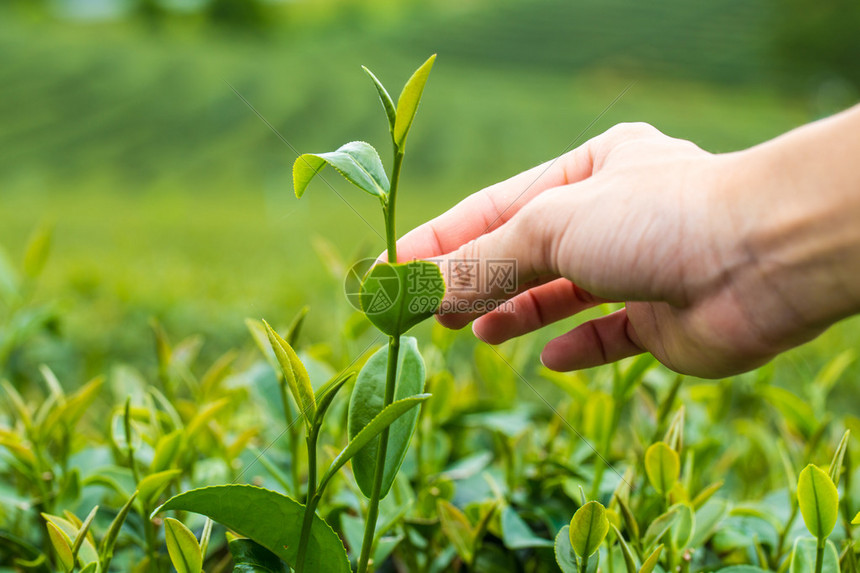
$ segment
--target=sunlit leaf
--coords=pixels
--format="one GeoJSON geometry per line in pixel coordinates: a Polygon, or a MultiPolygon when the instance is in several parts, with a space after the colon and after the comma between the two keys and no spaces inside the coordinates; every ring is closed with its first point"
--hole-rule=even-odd
{"type": "Polygon", "coordinates": [[[590,501],[577,510],[570,522],[570,538],[571,546],[579,558],[585,558],[591,556],[599,547],[609,530],[609,522],[606,516],[606,511],[603,505],[595,501],[590,501]]]}
{"type": "Polygon", "coordinates": [[[394,102],[386,89],[377,77],[366,67],[363,66],[361,67],[371,79],[378,92],[379,98],[387,117],[389,124],[389,129],[393,138],[394,136],[396,119],[397,114],[394,102]]]}
{"type": "Polygon", "coordinates": [[[316,406],[313,388],[308,374],[303,364],[293,349],[267,322],[263,320],[271,346],[280,365],[285,379],[308,425],[312,425],[316,412],[316,406]]]}
{"type": "Polygon", "coordinates": [[[663,544],[661,544],[654,548],[654,549],[648,557],[644,561],[641,568],[640,567],[639,573],[651,573],[656,566],[663,548],[663,544]]]}
{"type": "Polygon", "coordinates": [[[664,494],[668,493],[680,475],[680,460],[677,452],[663,442],[657,442],[648,448],[645,455],[645,468],[650,483],[659,493],[664,494]]]}
{"type": "Polygon", "coordinates": [[[58,558],[58,562],[65,572],[69,572],[73,569],[75,562],[72,551],[70,538],[51,521],[47,521],[47,527],[49,538],[54,549],[55,554],[58,558]]]}
{"type": "Polygon", "coordinates": [[[326,164],[330,165],[352,184],[372,195],[383,199],[387,198],[390,188],[390,184],[378,154],[370,144],[358,140],[344,145],[333,152],[315,154],[309,153],[303,154],[296,159],[293,166],[293,179],[295,194],[299,198],[303,195],[308,185],[315,175],[321,171],[326,164]]]}
{"type": "Polygon", "coordinates": [[[164,521],[167,550],[171,561],[178,573],[201,573],[203,557],[196,537],[186,526],[177,520],[167,517],[164,521]]]}
{"type": "Polygon", "coordinates": [[[813,464],[809,464],[800,474],[798,481],[797,495],[801,513],[807,528],[812,535],[819,539],[823,539],[830,535],[836,523],[838,516],[839,495],[836,487],[828,474],[813,464]]]}
{"type": "Polygon", "coordinates": [[[181,470],[176,469],[174,470],[166,470],[149,475],[140,480],[138,487],[138,498],[145,507],[150,508],[152,503],[154,503],[164,490],[174,478],[181,474],[181,470]]]}
{"type": "Polygon", "coordinates": [[[405,85],[398,99],[393,137],[395,143],[402,151],[407,136],[417,110],[426,82],[436,58],[435,53],[420,67],[413,74],[405,85]]]}

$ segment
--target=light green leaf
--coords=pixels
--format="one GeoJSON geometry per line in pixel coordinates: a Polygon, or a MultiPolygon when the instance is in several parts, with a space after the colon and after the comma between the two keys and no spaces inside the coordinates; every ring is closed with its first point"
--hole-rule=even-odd
{"type": "Polygon", "coordinates": [[[316,406],[313,388],[308,374],[304,366],[291,346],[279,335],[272,328],[267,322],[263,321],[265,326],[270,343],[280,365],[285,379],[291,391],[296,402],[299,406],[308,425],[312,425],[316,412],[316,406]]]}
{"type": "Polygon", "coordinates": [[[623,537],[619,529],[614,524],[610,524],[612,529],[620,546],[624,560],[627,573],[637,573],[636,563],[634,555],[629,545],[623,537]]]}
{"type": "Polygon", "coordinates": [[[695,531],[696,526],[695,515],[690,505],[683,503],[674,505],[679,509],[679,515],[678,519],[671,528],[671,537],[673,546],[677,550],[681,550],[687,547],[695,531]]]}
{"type": "Polygon", "coordinates": [[[640,532],[638,524],[627,503],[621,496],[616,496],[615,498],[618,503],[622,518],[623,519],[628,533],[631,537],[631,539],[634,543],[638,543],[640,536],[640,532]]]}
{"type": "Polygon", "coordinates": [[[508,506],[502,511],[501,518],[501,522],[502,536],[505,547],[513,550],[537,547],[552,547],[554,542],[535,535],[528,525],[517,513],[512,507],[508,506]]]}
{"type": "Polygon", "coordinates": [[[156,444],[152,462],[149,469],[154,473],[157,473],[166,470],[173,462],[180,448],[182,441],[182,430],[178,429],[160,437],[156,444]]]}
{"type": "Polygon", "coordinates": [[[137,491],[135,491],[116,515],[102,541],[99,551],[99,559],[102,571],[109,571],[109,565],[112,559],[115,545],[120,531],[137,496],[137,491]]]}
{"type": "MultiPolygon", "coordinates": [[[[799,537],[795,542],[790,563],[789,573],[809,573],[815,571],[815,567],[817,550],[817,540],[810,538],[799,537]]],[[[840,573],[839,558],[836,548],[829,540],[825,542],[821,573],[840,573]]]]}
{"type": "Polygon", "coordinates": [[[647,529],[643,538],[643,546],[646,551],[649,551],[663,536],[679,518],[680,509],[675,505],[666,512],[655,519],[647,529]]]}
{"type": "Polygon", "coordinates": [[[413,74],[405,85],[398,99],[395,124],[393,132],[393,139],[396,146],[402,151],[405,143],[406,138],[413,121],[428,77],[436,58],[435,53],[420,67],[413,74]]]}
{"type": "Polygon", "coordinates": [[[248,538],[228,538],[228,545],[234,564],[233,573],[288,573],[282,561],[273,553],[261,545],[248,538]]]}
{"type": "Polygon", "coordinates": [[[855,516],[851,522],[852,525],[860,525],[860,512],[858,512],[855,516]]]}
{"type": "Polygon", "coordinates": [[[439,308],[445,293],[445,284],[438,266],[428,261],[412,261],[398,264],[378,263],[369,272],[362,282],[360,296],[361,307],[368,319],[381,331],[390,336],[398,336],[404,334],[414,326],[433,315],[439,308]]]}
{"type": "Polygon", "coordinates": [[[171,561],[178,573],[201,573],[203,557],[196,537],[186,526],[177,520],[169,517],[164,520],[166,544],[171,561]]]}
{"type": "Polygon", "coordinates": [[[98,569],[99,565],[98,562],[92,562],[87,565],[81,569],[80,573],[98,573],[98,569]]]}
{"type": "Polygon", "coordinates": [[[648,448],[645,455],[645,468],[649,481],[654,489],[664,495],[670,491],[680,475],[680,460],[677,452],[663,442],[657,442],[648,448]]]}
{"type": "Polygon", "coordinates": [[[396,118],[397,113],[392,99],[388,92],[377,77],[366,67],[362,65],[362,68],[370,78],[377,90],[381,102],[389,122],[389,129],[392,135],[392,139],[394,137],[396,118]]]}
{"type": "Polygon", "coordinates": [[[570,525],[565,525],[560,531],[556,537],[554,548],[554,552],[556,561],[563,573],[578,573],[577,560],[576,555],[571,545],[570,534],[570,525]]]}
{"type": "Polygon", "coordinates": [[[590,501],[576,511],[570,523],[570,538],[571,546],[576,554],[581,558],[590,557],[599,547],[609,530],[609,523],[604,506],[596,501],[590,501]]]}
{"type": "Polygon", "coordinates": [[[47,521],[47,527],[49,538],[57,556],[59,565],[63,568],[64,571],[69,572],[73,569],[75,562],[71,546],[71,542],[68,536],[58,527],[50,521],[47,521]]]}
{"type": "Polygon", "coordinates": [[[843,435],[831,461],[828,473],[835,486],[838,486],[844,459],[847,448],[850,435],[850,430],[846,430],[843,435]]]}
{"type": "Polygon", "coordinates": [[[474,535],[474,529],[463,512],[446,500],[438,499],[436,503],[442,531],[451,542],[460,557],[468,564],[472,563],[474,556],[473,551],[474,547],[472,542],[474,535]]]}
{"type": "Polygon", "coordinates": [[[293,179],[295,194],[299,199],[303,195],[308,185],[313,178],[326,164],[330,165],[352,184],[372,195],[386,200],[390,189],[390,184],[378,154],[370,144],[360,141],[348,142],[333,152],[314,154],[303,154],[296,159],[293,166],[293,179]]]}
{"type": "MultiPolygon", "coordinates": [[[[252,539],[291,565],[295,565],[305,506],[280,493],[249,485],[233,484],[207,487],[188,491],[173,497],[155,511],[152,515],[169,510],[183,510],[205,515],[241,535],[252,539]]],[[[324,571],[334,573],[350,573],[349,561],[342,543],[330,526],[318,516],[314,516],[305,564],[308,571],[324,571]]]]}
{"type": "Polygon", "coordinates": [[[98,557],[94,545],[94,538],[90,532],[90,528],[100,506],[96,505],[90,512],[84,521],[79,525],[77,533],[74,539],[74,543],[72,548],[73,556],[77,559],[82,547],[87,543],[88,556],[82,556],[81,560],[85,563],[97,561],[98,557]]]}
{"type": "MultiPolygon", "coordinates": [[[[381,412],[384,403],[389,347],[385,346],[371,356],[358,375],[350,400],[348,422],[348,439],[353,440],[381,412]]],[[[399,400],[420,394],[424,390],[425,374],[424,362],[419,352],[416,339],[411,337],[401,337],[394,399],[399,400]]],[[[385,471],[382,483],[381,498],[387,494],[402,463],[417,424],[419,412],[417,408],[397,419],[391,426],[386,453],[385,471]]],[[[371,492],[377,463],[376,459],[380,441],[375,437],[370,443],[356,454],[353,460],[353,472],[357,483],[364,494],[369,497],[371,492]]]]}
{"type": "Polygon", "coordinates": [[[837,521],[839,496],[836,487],[828,474],[813,464],[809,464],[799,475],[797,494],[801,513],[807,528],[811,534],[820,540],[830,535],[837,521]]]}
{"type": "Polygon", "coordinates": [[[23,264],[23,269],[25,276],[32,280],[38,277],[41,273],[47,261],[51,246],[53,231],[52,225],[43,225],[34,232],[29,239],[26,247],[23,264]]]}
{"type": "MultiPolygon", "coordinates": [[[[430,397],[430,394],[419,394],[401,400],[397,400],[384,409],[356,434],[334,460],[321,480],[321,488],[328,482],[337,470],[364,449],[370,447],[369,443],[373,441],[385,428],[391,425],[410,410],[430,397]]],[[[386,468],[386,476],[388,473],[388,463],[392,458],[387,457],[386,468]]],[[[395,470],[392,475],[397,475],[395,470]]],[[[355,463],[353,469],[355,474],[355,463]]]]}
{"type": "Polygon", "coordinates": [[[176,469],[172,470],[166,470],[152,474],[142,479],[138,485],[138,498],[145,508],[151,508],[151,504],[155,502],[158,497],[175,477],[181,474],[181,470],[176,469]]]}
{"type": "Polygon", "coordinates": [[[639,573],[652,573],[652,572],[656,566],[663,548],[663,544],[659,544],[653,551],[645,560],[642,566],[639,571],[639,573]]]}
{"type": "Polygon", "coordinates": [[[58,516],[42,513],[42,517],[49,523],[56,527],[69,539],[69,543],[74,557],[84,564],[98,560],[98,555],[92,541],[86,538],[86,531],[82,537],[79,535],[80,527],[67,519],[58,516]],[[78,537],[81,537],[80,545],[73,543],[73,540],[77,541],[78,537]]]}
{"type": "Polygon", "coordinates": [[[300,333],[306,317],[309,311],[309,306],[303,306],[293,319],[288,328],[285,339],[291,347],[295,347],[300,333]]]}
{"type": "Polygon", "coordinates": [[[325,413],[339,391],[344,385],[357,374],[351,371],[349,372],[341,373],[319,388],[315,394],[315,399],[317,406],[317,410],[314,424],[318,425],[322,424],[325,413]]]}

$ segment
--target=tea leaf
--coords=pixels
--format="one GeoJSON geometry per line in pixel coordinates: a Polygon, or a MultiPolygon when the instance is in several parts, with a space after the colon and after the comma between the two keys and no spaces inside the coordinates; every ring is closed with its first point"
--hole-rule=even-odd
{"type": "Polygon", "coordinates": [[[47,261],[51,246],[53,231],[52,225],[43,225],[34,232],[30,237],[26,247],[23,264],[24,275],[32,280],[38,277],[41,273],[47,261]]]}
{"type": "Polygon", "coordinates": [[[161,437],[156,444],[152,462],[150,466],[150,470],[155,473],[165,470],[172,464],[180,448],[182,440],[182,430],[175,430],[161,437]]]}
{"type": "Polygon", "coordinates": [[[828,473],[835,486],[838,486],[844,459],[848,444],[850,434],[850,430],[846,430],[835,452],[830,465],[828,473]]]}
{"type": "Polygon", "coordinates": [[[406,137],[414,119],[428,77],[436,58],[435,53],[414,72],[405,85],[398,99],[395,124],[393,131],[393,139],[396,146],[402,151],[405,143],[406,137]]]}
{"type": "MultiPolygon", "coordinates": [[[[816,556],[818,544],[815,539],[810,538],[798,537],[794,545],[790,563],[789,573],[807,573],[815,571],[816,556]]],[[[823,559],[821,573],[840,573],[839,560],[837,551],[833,543],[828,540],[824,545],[823,559]]]]}
{"type": "Polygon", "coordinates": [[[639,573],[651,573],[656,566],[663,548],[663,544],[659,544],[649,556],[643,563],[642,567],[640,568],[639,573]]]}
{"type": "MultiPolygon", "coordinates": [[[[371,356],[359,373],[350,400],[348,422],[348,439],[353,440],[382,410],[384,402],[389,350],[389,346],[384,346],[371,356]]],[[[398,358],[398,365],[394,399],[399,400],[420,394],[424,390],[425,366],[414,337],[401,337],[398,358]]],[[[380,497],[385,498],[402,463],[418,421],[419,412],[418,408],[404,415],[391,424],[386,453],[386,462],[380,497]]],[[[376,469],[379,438],[374,438],[368,445],[356,454],[353,460],[353,472],[358,486],[365,495],[370,497],[376,469]]]]}
{"type": "Polygon", "coordinates": [[[417,324],[436,313],[445,294],[445,284],[438,266],[428,261],[411,261],[397,264],[379,263],[373,267],[364,279],[361,286],[360,300],[362,309],[369,320],[381,331],[390,336],[400,336],[417,324]]]}
{"type": "Polygon", "coordinates": [[[376,88],[381,102],[389,122],[389,129],[393,139],[394,138],[396,119],[397,114],[393,100],[386,89],[375,75],[365,66],[361,66],[362,68],[370,78],[376,88]]]}
{"type": "Polygon", "coordinates": [[[99,559],[102,571],[109,571],[109,565],[112,559],[115,545],[122,526],[125,521],[134,501],[137,496],[137,492],[135,491],[116,515],[103,539],[99,551],[99,559]]]}
{"type": "MultiPolygon", "coordinates": [[[[356,455],[367,456],[366,450],[372,449],[375,455],[377,446],[372,443],[386,427],[391,426],[410,410],[430,397],[430,394],[420,394],[395,401],[384,409],[364,426],[350,441],[334,460],[322,479],[321,484],[326,483],[339,468],[356,455]]],[[[393,464],[394,457],[386,456],[385,477],[389,476],[388,469],[392,468],[391,481],[384,481],[382,492],[387,494],[404,455],[400,454],[397,466],[393,464]]],[[[388,452],[392,451],[392,438],[397,434],[392,431],[389,435],[389,445],[388,452]]],[[[408,436],[401,434],[400,438],[406,438],[406,444],[411,436],[411,430],[408,436]]],[[[353,466],[353,472],[357,475],[355,460],[353,466]]]]}
{"type": "Polygon", "coordinates": [[[510,549],[520,549],[538,547],[552,547],[555,542],[540,537],[535,534],[513,508],[508,506],[502,511],[501,518],[501,526],[504,545],[510,549]]]}
{"type": "Polygon", "coordinates": [[[609,524],[604,506],[597,501],[590,501],[577,510],[570,522],[570,538],[571,546],[576,554],[582,559],[590,557],[599,547],[609,530],[609,524]]]}
{"type": "Polygon", "coordinates": [[[721,489],[725,482],[721,480],[708,486],[698,493],[691,502],[692,507],[697,510],[701,508],[715,493],[721,489]]]}
{"type": "Polygon", "coordinates": [[[638,524],[629,507],[622,497],[616,496],[616,500],[621,511],[621,515],[624,521],[626,529],[632,540],[636,543],[638,543],[640,536],[640,532],[638,524]]]}
{"type": "Polygon", "coordinates": [[[297,340],[306,317],[309,311],[309,306],[303,306],[293,319],[287,330],[287,334],[285,338],[291,347],[295,347],[297,340]]]}
{"type": "Polygon", "coordinates": [[[308,374],[304,366],[291,346],[271,328],[267,322],[263,320],[271,346],[274,351],[286,381],[308,425],[312,425],[316,410],[316,406],[313,388],[308,374]]]}
{"type": "Polygon", "coordinates": [[[630,547],[623,537],[618,528],[612,523],[611,527],[621,548],[622,554],[624,558],[625,566],[627,573],[637,573],[636,562],[632,551],[630,547]]]}
{"type": "Polygon", "coordinates": [[[178,573],[201,573],[203,557],[196,537],[186,526],[177,520],[169,517],[164,520],[166,543],[170,559],[178,573]]]}
{"type": "Polygon", "coordinates": [[[75,557],[79,559],[81,563],[89,563],[98,559],[98,555],[92,542],[84,536],[81,540],[80,546],[76,549],[77,543],[72,543],[72,540],[78,538],[80,529],[77,525],[66,519],[45,513],[41,514],[46,521],[59,529],[69,540],[69,544],[75,557]]]}
{"type": "Polygon", "coordinates": [[[577,560],[576,555],[571,545],[570,534],[570,525],[565,525],[560,531],[556,537],[554,548],[554,553],[556,561],[563,573],[578,573],[577,560]]]}
{"type": "Polygon", "coordinates": [[[673,506],[666,512],[655,519],[648,528],[643,538],[643,546],[646,551],[650,550],[665,534],[674,524],[679,518],[680,509],[676,506],[673,506]]]}
{"type": "Polygon", "coordinates": [[[851,522],[852,525],[860,525],[860,512],[858,512],[855,516],[851,522]]]}
{"type": "Polygon", "coordinates": [[[383,200],[387,198],[390,188],[390,184],[378,154],[370,144],[359,141],[354,141],[346,144],[332,152],[316,154],[303,154],[296,159],[293,166],[293,176],[294,190],[297,197],[301,198],[311,180],[326,164],[330,165],[352,184],[366,192],[383,200]]]}
{"type": "MultiPolygon", "coordinates": [[[[163,511],[180,510],[198,513],[208,517],[241,535],[249,537],[291,565],[295,564],[305,506],[283,494],[250,485],[231,484],[233,485],[214,486],[191,490],[173,497],[154,512],[153,516],[163,511]]],[[[324,571],[334,573],[350,573],[350,566],[343,544],[328,524],[318,516],[314,515],[305,565],[308,571],[324,571]]]]}
{"type": "Polygon", "coordinates": [[[645,455],[645,468],[649,481],[654,489],[664,495],[670,491],[680,474],[680,461],[677,452],[663,442],[657,442],[648,448],[645,455]]]}
{"type": "Polygon", "coordinates": [[[680,550],[686,548],[694,534],[696,525],[695,515],[691,507],[686,504],[675,504],[679,509],[679,518],[671,528],[671,533],[672,543],[675,549],[680,550]]]}
{"type": "Polygon", "coordinates": [[[812,535],[821,540],[830,535],[836,523],[838,516],[838,492],[833,482],[825,472],[813,464],[809,464],[800,474],[798,481],[797,495],[801,513],[807,528],[812,535]]]}
{"type": "Polygon", "coordinates": [[[317,404],[317,411],[314,423],[316,425],[322,424],[325,413],[339,391],[346,383],[357,374],[354,372],[345,372],[335,377],[318,389],[315,395],[315,400],[317,404]]]}
{"type": "MultiPolygon", "coordinates": [[[[91,525],[98,511],[99,506],[95,506],[88,515],[86,519],[79,525],[77,533],[74,540],[74,544],[72,548],[73,556],[77,558],[83,544],[87,541],[94,553],[95,553],[94,539],[90,531],[91,525]]],[[[97,553],[95,555],[95,560],[97,560],[97,553]]]]}
{"type": "Polygon", "coordinates": [[[451,542],[458,554],[467,564],[471,564],[474,558],[472,541],[474,536],[474,529],[463,512],[449,502],[443,499],[438,499],[436,505],[442,531],[451,542]]]}
{"type": "Polygon", "coordinates": [[[156,501],[158,497],[175,477],[181,474],[181,470],[175,469],[158,472],[141,479],[138,485],[138,498],[145,508],[150,508],[152,503],[156,501]]]}
{"type": "Polygon", "coordinates": [[[273,553],[261,545],[248,538],[233,538],[228,540],[228,545],[234,564],[233,573],[288,573],[282,561],[273,553]]]}
{"type": "Polygon", "coordinates": [[[49,538],[54,549],[60,565],[65,572],[71,572],[74,567],[75,562],[69,537],[52,522],[48,520],[47,527],[49,538]]]}

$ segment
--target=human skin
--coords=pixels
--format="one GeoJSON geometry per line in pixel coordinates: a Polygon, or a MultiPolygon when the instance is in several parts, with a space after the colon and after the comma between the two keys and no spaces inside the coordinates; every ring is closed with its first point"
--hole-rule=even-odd
{"type": "Polygon", "coordinates": [[[545,345],[540,360],[552,370],[567,371],[600,365],[647,351],[674,371],[709,378],[722,377],[755,368],[783,351],[814,338],[834,322],[860,311],[860,105],[839,114],[800,128],[746,151],[711,155],[688,141],[670,138],[647,124],[619,124],[561,157],[471,195],[444,214],[411,231],[397,243],[398,260],[438,259],[447,283],[455,280],[446,261],[516,259],[519,290],[512,297],[501,292],[448,291],[442,308],[462,308],[479,300],[511,299],[505,312],[439,314],[442,325],[458,329],[473,321],[473,332],[491,345],[522,335],[607,301],[624,302],[624,308],[580,325],[545,345]]]}

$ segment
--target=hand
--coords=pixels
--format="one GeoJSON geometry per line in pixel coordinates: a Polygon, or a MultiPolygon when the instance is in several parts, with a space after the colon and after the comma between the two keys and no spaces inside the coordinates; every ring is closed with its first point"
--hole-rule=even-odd
{"type": "MultiPolygon", "coordinates": [[[[571,370],[595,366],[647,351],[672,370],[704,377],[720,377],[757,367],[782,351],[814,337],[846,311],[825,312],[808,299],[808,287],[839,287],[835,275],[810,286],[803,280],[778,283],[785,275],[796,276],[770,258],[783,243],[772,239],[790,234],[804,202],[780,197],[790,172],[775,159],[791,160],[790,146],[771,145],[735,154],[713,155],[686,141],[669,138],[647,124],[624,124],[613,128],[566,155],[472,195],[446,213],[407,234],[398,243],[398,260],[441,259],[443,273],[448,273],[448,260],[516,259],[519,290],[505,308],[483,314],[471,311],[439,315],[442,325],[458,329],[473,320],[476,336],[495,345],[608,301],[625,302],[622,309],[579,326],[546,344],[540,359],[553,370],[571,370]]],[[[460,309],[511,296],[496,292],[448,292],[443,308],[460,309]]],[[[803,253],[808,246],[800,245],[793,252],[803,253]]],[[[810,271],[808,262],[796,268],[810,271]]],[[[459,279],[446,274],[446,283],[459,279]]]]}

